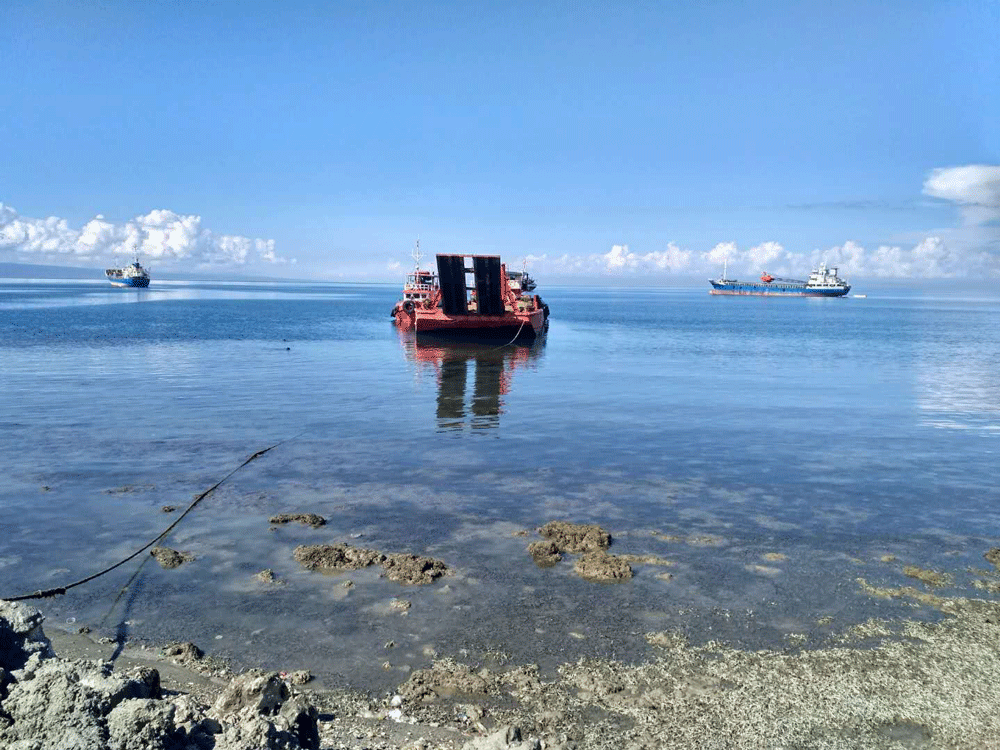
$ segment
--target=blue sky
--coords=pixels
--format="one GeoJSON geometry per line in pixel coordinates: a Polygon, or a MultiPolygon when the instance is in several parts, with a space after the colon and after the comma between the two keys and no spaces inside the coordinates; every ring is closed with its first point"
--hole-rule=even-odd
{"type": "Polygon", "coordinates": [[[0,9],[0,63],[4,72],[0,133],[0,259],[88,264],[136,245],[162,267],[233,266],[296,277],[395,279],[418,235],[425,252],[499,252],[506,258],[531,257],[532,266],[557,278],[600,273],[702,274],[723,253],[752,272],[763,261],[782,271],[826,256],[863,275],[922,275],[929,262],[945,275],[1000,271],[999,5],[985,2],[791,3],[154,3],[41,3],[7,0],[0,9]]]}

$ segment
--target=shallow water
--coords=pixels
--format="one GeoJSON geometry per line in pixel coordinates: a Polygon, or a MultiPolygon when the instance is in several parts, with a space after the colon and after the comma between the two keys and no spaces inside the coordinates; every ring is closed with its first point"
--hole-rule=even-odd
{"type": "Polygon", "coordinates": [[[920,585],[900,573],[904,563],[954,572],[957,594],[1000,534],[1000,496],[996,481],[1000,435],[1000,299],[872,289],[867,299],[716,298],[699,289],[540,289],[553,312],[549,334],[530,348],[427,345],[393,329],[387,317],[398,289],[364,285],[162,283],[142,292],[76,282],[2,281],[0,299],[0,597],[55,586],[118,560],[154,536],[173,519],[160,506],[183,506],[261,447],[288,440],[243,470],[201,505],[166,544],[197,556],[176,571],[149,563],[118,607],[108,613],[133,564],[43,606],[53,624],[93,626],[155,641],[189,640],[240,663],[312,671],[361,686],[391,685],[438,655],[503,651],[516,661],[558,662],[582,654],[637,655],[644,631],[681,626],[695,639],[721,638],[752,646],[781,646],[792,631],[819,642],[827,633],[873,615],[917,614],[903,604],[871,600],[859,592],[856,577],[881,585],[920,585]],[[571,560],[541,571],[523,550],[550,519],[600,523],[616,537],[611,552],[662,555],[673,567],[635,566],[635,579],[617,586],[587,583],[574,576],[571,560]],[[296,544],[327,542],[428,554],[446,561],[456,573],[431,586],[407,587],[379,578],[377,568],[334,578],[302,570],[291,556],[296,544]],[[268,516],[298,510],[327,516],[327,527],[269,529],[268,516]],[[270,566],[286,585],[270,590],[252,576],[270,566]],[[405,617],[388,610],[393,597],[413,602],[405,617]]]}

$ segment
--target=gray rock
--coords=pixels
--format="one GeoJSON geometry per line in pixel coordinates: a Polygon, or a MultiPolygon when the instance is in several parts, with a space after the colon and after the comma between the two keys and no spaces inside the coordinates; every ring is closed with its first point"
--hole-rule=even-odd
{"type": "Polygon", "coordinates": [[[261,716],[276,716],[282,705],[290,696],[289,688],[277,673],[266,673],[252,671],[235,678],[223,691],[212,708],[212,712],[220,718],[248,709],[261,716]]]}
{"type": "Polygon", "coordinates": [[[320,746],[318,728],[318,711],[300,696],[291,697],[287,684],[275,673],[254,672],[238,676],[223,690],[212,709],[212,713],[220,719],[222,732],[215,735],[216,750],[317,750],[320,746]]]}
{"type": "Polygon", "coordinates": [[[470,741],[463,745],[462,750],[540,750],[541,744],[539,740],[533,737],[522,741],[522,733],[518,726],[509,725],[500,728],[495,732],[487,736],[470,741]]]}
{"type": "Polygon", "coordinates": [[[279,716],[273,721],[254,713],[251,709],[245,709],[238,714],[230,717],[231,721],[224,729],[223,733],[215,736],[215,750],[300,750],[304,748],[314,749],[319,748],[318,729],[314,729],[316,736],[316,744],[300,745],[298,734],[279,716]]]}
{"type": "Polygon", "coordinates": [[[41,746],[71,750],[87,750],[106,746],[107,734],[102,717],[113,708],[107,694],[104,675],[91,669],[77,669],[74,665],[50,660],[22,680],[13,685],[3,703],[3,709],[13,722],[0,736],[0,747],[10,743],[37,743],[41,746]]]}
{"type": "Polygon", "coordinates": [[[127,698],[158,699],[162,697],[159,672],[154,668],[143,666],[137,666],[118,674],[129,682],[130,693],[127,698]]]}
{"type": "Polygon", "coordinates": [[[42,659],[54,656],[51,646],[42,629],[43,616],[36,609],[20,603],[0,600],[0,668],[7,671],[21,669],[32,654],[39,654],[42,659]]]}
{"type": "Polygon", "coordinates": [[[11,725],[0,731],[0,746],[5,746],[5,742],[39,742],[42,746],[69,750],[77,748],[98,748],[106,746],[108,737],[107,717],[117,706],[125,701],[150,698],[158,688],[159,678],[155,670],[144,670],[137,678],[112,674],[110,664],[100,662],[70,661],[53,658],[42,660],[34,653],[22,669],[16,672],[17,680],[10,688],[2,704],[3,711],[12,721],[11,725]]]}
{"type": "Polygon", "coordinates": [[[320,741],[318,729],[318,711],[303,696],[294,696],[281,707],[279,716],[288,732],[294,735],[300,747],[306,750],[320,750],[320,741]]]}
{"type": "Polygon", "coordinates": [[[135,699],[125,701],[112,710],[107,718],[108,746],[109,750],[184,750],[187,744],[182,732],[178,732],[174,722],[175,707],[168,702],[149,699],[135,699]]]}
{"type": "Polygon", "coordinates": [[[319,750],[318,713],[302,696],[290,697],[289,688],[276,673],[251,672],[236,678],[227,686],[213,707],[217,717],[206,717],[201,706],[188,695],[162,700],[158,671],[143,666],[115,674],[110,663],[56,658],[42,630],[42,616],[35,610],[20,604],[0,601],[0,747],[4,750],[250,750],[319,750]]]}

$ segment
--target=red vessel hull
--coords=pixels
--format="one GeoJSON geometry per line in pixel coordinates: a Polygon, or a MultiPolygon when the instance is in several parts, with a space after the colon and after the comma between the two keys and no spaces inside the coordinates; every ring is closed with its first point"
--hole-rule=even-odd
{"type": "Polygon", "coordinates": [[[415,311],[415,333],[443,335],[468,336],[490,340],[507,341],[515,338],[525,340],[533,339],[544,331],[545,315],[542,309],[515,313],[511,312],[498,316],[476,315],[448,315],[439,308],[429,309],[419,309],[415,311]]]}

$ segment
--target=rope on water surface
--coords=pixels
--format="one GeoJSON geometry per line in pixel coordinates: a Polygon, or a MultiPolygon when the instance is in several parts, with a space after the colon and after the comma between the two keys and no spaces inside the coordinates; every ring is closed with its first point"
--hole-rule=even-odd
{"type": "MultiPolygon", "coordinates": [[[[149,542],[124,559],[102,570],[84,578],[64,586],[56,587],[14,597],[0,597],[0,599],[13,602],[47,598],[51,598],[63,594],[72,589],[94,580],[112,571],[125,564],[167,537],[190,512],[203,500],[234,475],[249,464],[279,446],[301,436],[304,432],[274,444],[256,452],[250,456],[246,460],[209,488],[195,497],[185,510],[162,532],[149,542]]],[[[129,584],[135,579],[135,574],[129,584]]]]}
{"type": "Polygon", "coordinates": [[[510,345],[517,339],[521,332],[528,319],[522,320],[522,322],[514,336],[510,341],[502,345],[493,348],[487,351],[495,351],[506,347],[510,345]]]}

